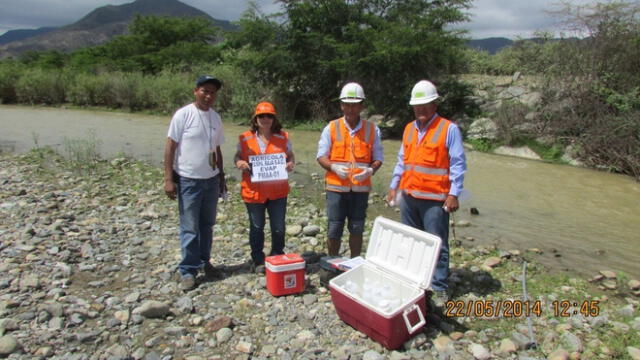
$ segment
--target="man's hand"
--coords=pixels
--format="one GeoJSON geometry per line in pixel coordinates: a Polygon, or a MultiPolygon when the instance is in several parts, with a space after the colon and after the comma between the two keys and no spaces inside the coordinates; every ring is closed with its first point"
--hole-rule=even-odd
{"type": "Polygon", "coordinates": [[[444,203],[443,208],[445,211],[451,213],[457,211],[459,207],[459,203],[457,197],[452,195],[448,195],[444,203]]]}
{"type": "Polygon", "coordinates": [[[165,180],[164,185],[164,189],[165,193],[171,200],[175,200],[177,195],[176,186],[173,180],[165,180]]]}
{"type": "Polygon", "coordinates": [[[219,173],[219,194],[223,194],[228,192],[228,190],[224,173],[219,173]]]}
{"type": "Polygon", "coordinates": [[[331,171],[332,171],[342,179],[347,179],[347,178],[349,174],[348,169],[346,166],[335,164],[331,164],[330,169],[331,167],[331,171]]]}
{"type": "Polygon", "coordinates": [[[395,201],[397,190],[395,189],[390,189],[386,197],[386,200],[389,205],[393,206],[395,201]]]}
{"type": "Polygon", "coordinates": [[[373,169],[370,167],[369,167],[365,169],[364,168],[362,172],[357,174],[353,176],[354,180],[360,182],[364,181],[373,175],[373,169]]]}

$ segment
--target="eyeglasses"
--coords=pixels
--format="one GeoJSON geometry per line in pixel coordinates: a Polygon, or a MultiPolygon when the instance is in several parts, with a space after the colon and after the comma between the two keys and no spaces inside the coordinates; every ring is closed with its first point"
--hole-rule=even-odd
{"type": "Polygon", "coordinates": [[[261,114],[257,115],[258,118],[262,118],[267,117],[265,118],[275,119],[275,116],[271,114],[261,114]]]}

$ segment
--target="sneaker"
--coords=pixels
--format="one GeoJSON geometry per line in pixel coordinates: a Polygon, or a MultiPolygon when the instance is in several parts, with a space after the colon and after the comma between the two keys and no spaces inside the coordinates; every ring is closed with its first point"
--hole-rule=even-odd
{"type": "Polygon", "coordinates": [[[449,296],[447,291],[445,290],[434,290],[431,297],[431,300],[435,306],[436,307],[442,308],[446,306],[447,301],[449,301],[449,296]]]}
{"type": "Polygon", "coordinates": [[[212,280],[219,279],[222,277],[220,270],[216,269],[211,263],[207,262],[206,262],[203,268],[205,274],[205,278],[208,280],[212,280]]]}
{"type": "Polygon", "coordinates": [[[181,277],[179,282],[179,286],[182,291],[189,291],[195,288],[196,286],[195,277],[192,275],[188,274],[181,277]]]}

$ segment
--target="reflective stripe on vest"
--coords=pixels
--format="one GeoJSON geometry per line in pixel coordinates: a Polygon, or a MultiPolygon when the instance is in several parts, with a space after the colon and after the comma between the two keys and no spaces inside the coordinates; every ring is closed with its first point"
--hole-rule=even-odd
{"type": "Polygon", "coordinates": [[[414,190],[410,190],[407,192],[415,197],[424,198],[429,198],[442,201],[446,200],[447,194],[437,193],[432,193],[414,190]]]}
{"type": "Polygon", "coordinates": [[[415,165],[407,165],[404,167],[406,172],[407,171],[414,171],[425,174],[430,175],[446,175],[448,174],[448,170],[439,168],[432,168],[415,165]]]}

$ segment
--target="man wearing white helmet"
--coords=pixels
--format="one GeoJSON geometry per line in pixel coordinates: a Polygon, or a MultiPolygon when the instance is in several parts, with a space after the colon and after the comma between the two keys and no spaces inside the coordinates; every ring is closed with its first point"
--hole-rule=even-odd
{"type": "Polygon", "coordinates": [[[387,197],[388,202],[399,202],[402,222],[411,226],[439,236],[443,241],[432,283],[436,306],[442,306],[448,299],[449,251],[448,239],[449,227],[449,214],[459,208],[458,197],[463,188],[463,182],[466,164],[461,132],[456,124],[438,115],[437,106],[438,93],[434,85],[429,81],[421,80],[413,87],[410,103],[413,107],[415,120],[406,125],[387,197]]]}
{"type": "Polygon", "coordinates": [[[335,256],[339,255],[345,220],[348,219],[350,257],[359,256],[361,252],[365,219],[369,193],[371,189],[371,176],[381,167],[383,159],[383,151],[380,138],[380,129],[374,124],[360,118],[360,114],[364,107],[363,102],[365,98],[364,91],[360,85],[352,82],[345,85],[342,89],[340,96],[343,117],[332,121],[323,130],[318,146],[317,161],[326,171],[325,177],[328,226],[328,239],[327,243],[329,255],[335,256]]]}

